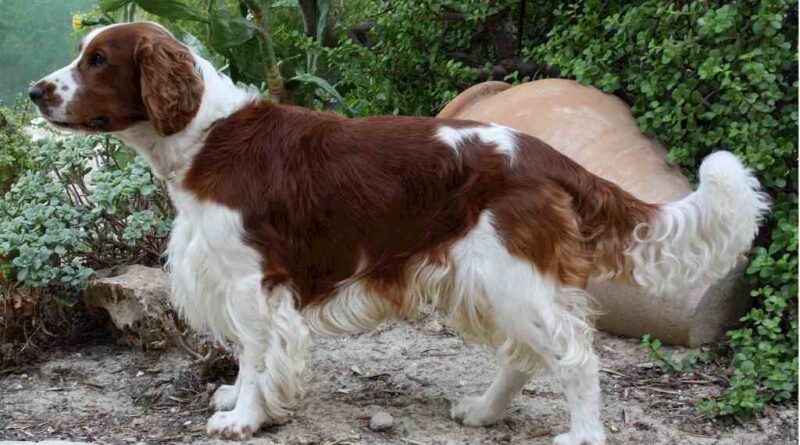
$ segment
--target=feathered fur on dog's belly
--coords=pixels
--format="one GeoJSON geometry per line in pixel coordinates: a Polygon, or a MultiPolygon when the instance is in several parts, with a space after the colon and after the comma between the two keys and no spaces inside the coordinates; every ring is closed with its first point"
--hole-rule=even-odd
{"type": "MultiPolygon", "coordinates": [[[[269,334],[270,306],[269,295],[262,292],[263,260],[260,253],[245,243],[243,224],[239,212],[218,204],[198,200],[189,193],[174,187],[170,191],[178,213],[174,221],[167,251],[173,304],[184,319],[197,331],[211,336],[220,343],[231,341],[241,344],[249,341],[257,343],[269,334]]],[[[416,314],[424,301],[428,301],[446,281],[447,271],[438,266],[420,263],[412,275],[412,298],[406,299],[402,309],[370,290],[363,280],[344,281],[323,304],[305,308],[303,315],[312,331],[319,335],[328,336],[366,331],[399,314],[407,315],[416,314]]]]}
{"type": "MultiPolygon", "coordinates": [[[[239,343],[249,340],[242,337],[254,332],[266,332],[270,326],[255,326],[263,323],[268,297],[262,291],[262,259],[257,251],[244,242],[241,216],[235,211],[217,204],[199,201],[179,190],[171,190],[179,214],[174,221],[167,251],[173,302],[180,315],[197,331],[210,335],[219,342],[232,341],[239,343]]],[[[369,331],[384,321],[396,318],[417,318],[427,308],[432,308],[446,300],[452,286],[453,272],[450,261],[431,261],[427,256],[409,264],[399,306],[382,295],[364,279],[346,280],[339,284],[333,294],[322,303],[304,308],[302,313],[311,331],[318,335],[328,336],[369,331]]]]}
{"type": "MultiPolygon", "coordinates": [[[[263,273],[259,253],[243,242],[241,217],[234,211],[212,203],[201,203],[192,199],[190,205],[181,207],[174,221],[167,252],[173,303],[181,316],[197,331],[213,336],[219,342],[232,341],[241,343],[243,332],[253,332],[251,325],[262,321],[266,296],[261,289],[263,273]],[[241,320],[243,315],[252,314],[252,320],[241,320]],[[243,311],[243,305],[251,309],[243,311]]],[[[434,307],[448,291],[452,278],[450,262],[440,263],[422,259],[409,267],[408,279],[403,288],[402,304],[398,306],[378,293],[362,278],[342,282],[331,296],[322,303],[304,308],[302,313],[311,331],[320,336],[331,336],[368,331],[385,321],[395,318],[416,318],[428,307],[434,307]]],[[[268,330],[269,326],[262,326],[258,330],[268,330]]]]}

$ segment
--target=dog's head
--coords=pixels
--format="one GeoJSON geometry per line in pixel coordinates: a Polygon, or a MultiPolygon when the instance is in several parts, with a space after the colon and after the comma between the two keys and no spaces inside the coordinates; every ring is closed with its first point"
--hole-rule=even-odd
{"type": "Polygon", "coordinates": [[[68,65],[43,78],[30,88],[29,97],[36,105],[43,117],[58,127],[81,132],[120,132],[139,122],[149,121],[158,135],[167,136],[177,133],[189,124],[199,109],[203,92],[203,82],[192,52],[158,24],[146,22],[112,25],[92,31],[80,44],[78,57],[68,65]]]}

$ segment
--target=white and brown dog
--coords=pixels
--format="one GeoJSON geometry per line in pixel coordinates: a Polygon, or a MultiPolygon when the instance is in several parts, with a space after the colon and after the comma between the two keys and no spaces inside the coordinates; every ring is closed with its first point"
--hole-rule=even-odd
{"type": "Polygon", "coordinates": [[[194,328],[238,345],[239,374],[235,384],[220,387],[211,400],[217,411],[207,422],[210,435],[244,439],[264,425],[284,421],[300,395],[311,333],[327,335],[365,331],[391,318],[416,316],[428,302],[445,314],[452,328],[494,349],[502,369],[484,395],[463,400],[452,408],[452,416],[466,426],[495,424],[538,366],[544,365],[562,381],[571,414],[571,430],[556,437],[556,445],[604,444],[597,357],[593,350],[585,287],[590,277],[626,280],[657,294],[674,292],[724,275],[751,244],[767,205],[754,176],[729,152],[716,152],[701,164],[699,190],[679,202],[663,205],[643,203],[613,184],[596,177],[540,140],[501,126],[465,121],[404,117],[349,118],[266,102],[239,88],[156,23],[130,23],[96,29],[83,40],[77,60],[40,81],[28,91],[43,116],[56,126],[81,132],[113,132],[148,159],[155,174],[167,181],[177,213],[167,253],[175,306],[194,328]]]}

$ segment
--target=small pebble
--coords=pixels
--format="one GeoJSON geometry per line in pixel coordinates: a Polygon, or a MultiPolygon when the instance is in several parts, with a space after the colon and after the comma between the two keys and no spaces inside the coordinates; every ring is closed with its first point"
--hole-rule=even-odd
{"type": "Polygon", "coordinates": [[[370,429],[377,432],[381,432],[390,430],[393,427],[394,421],[393,417],[387,412],[378,412],[370,418],[369,427],[370,429]]]}

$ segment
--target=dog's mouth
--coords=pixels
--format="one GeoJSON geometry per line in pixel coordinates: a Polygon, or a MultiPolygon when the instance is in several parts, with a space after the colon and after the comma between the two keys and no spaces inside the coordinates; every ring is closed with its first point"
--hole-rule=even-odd
{"type": "Polygon", "coordinates": [[[58,120],[55,120],[45,116],[45,119],[51,124],[59,128],[87,132],[100,132],[104,131],[108,128],[109,120],[106,116],[98,116],[93,118],[87,122],[74,122],[58,120]]]}
{"type": "Polygon", "coordinates": [[[70,122],[47,119],[47,122],[57,127],[68,129],[82,129],[85,125],[80,123],[76,123],[70,122]]]}

